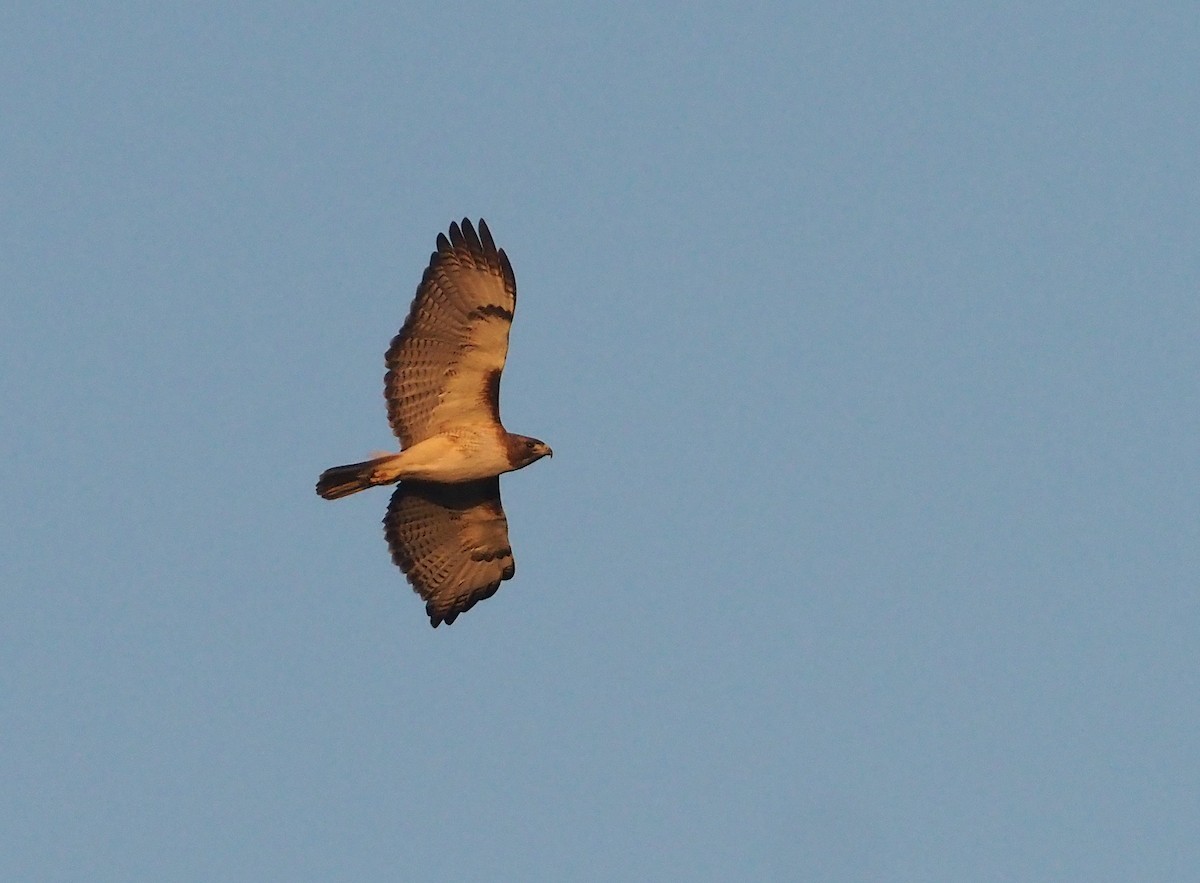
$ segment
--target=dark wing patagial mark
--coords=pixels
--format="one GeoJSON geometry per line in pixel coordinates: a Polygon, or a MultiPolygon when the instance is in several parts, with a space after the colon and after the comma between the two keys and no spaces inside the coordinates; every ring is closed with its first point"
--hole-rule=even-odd
{"type": "Polygon", "coordinates": [[[404,481],[393,494],[384,522],[385,535],[395,563],[403,570],[414,589],[426,602],[426,610],[434,627],[444,622],[448,624],[479,601],[494,595],[502,581],[512,578],[515,571],[506,520],[501,503],[498,477],[474,482],[451,484],[404,481]]]}
{"type": "Polygon", "coordinates": [[[515,275],[503,249],[497,249],[485,222],[480,220],[478,234],[468,219],[450,225],[449,238],[440,234],[406,320],[387,351],[385,386],[389,421],[404,447],[456,426],[499,423],[498,383],[506,358],[509,332],[516,301],[515,275]],[[481,388],[489,393],[481,398],[481,388]]]}
{"type": "Polygon", "coordinates": [[[499,401],[499,393],[501,376],[502,372],[497,369],[486,373],[484,387],[482,393],[482,399],[496,424],[500,424],[499,401]]]}
{"type": "Polygon", "coordinates": [[[469,313],[469,318],[473,320],[491,318],[496,318],[511,322],[513,317],[512,311],[496,304],[489,304],[476,308],[469,313]]]}

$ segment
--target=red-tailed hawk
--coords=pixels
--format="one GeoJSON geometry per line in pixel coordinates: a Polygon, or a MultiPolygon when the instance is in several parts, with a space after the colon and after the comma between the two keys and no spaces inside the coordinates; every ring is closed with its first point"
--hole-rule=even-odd
{"type": "Polygon", "coordinates": [[[515,571],[499,489],[498,475],[521,468],[553,452],[543,441],[506,432],[499,416],[499,388],[516,298],[515,276],[507,255],[495,245],[486,223],[480,219],[478,235],[468,219],[450,225],[449,239],[440,234],[405,323],[387,350],[385,388],[389,422],[401,443],[401,452],[326,470],[317,481],[317,494],[333,500],[373,486],[398,483],[383,523],[392,558],[425,601],[431,625],[448,624],[479,601],[491,596],[515,571]]]}

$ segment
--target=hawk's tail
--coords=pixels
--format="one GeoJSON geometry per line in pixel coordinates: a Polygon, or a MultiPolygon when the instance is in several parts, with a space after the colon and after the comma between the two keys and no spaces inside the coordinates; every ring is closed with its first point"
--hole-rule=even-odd
{"type": "Polygon", "coordinates": [[[358,463],[337,466],[326,470],[320,475],[316,487],[316,492],[325,499],[338,499],[379,484],[390,483],[394,478],[382,481],[376,480],[376,467],[387,461],[397,459],[394,454],[358,463]]]}

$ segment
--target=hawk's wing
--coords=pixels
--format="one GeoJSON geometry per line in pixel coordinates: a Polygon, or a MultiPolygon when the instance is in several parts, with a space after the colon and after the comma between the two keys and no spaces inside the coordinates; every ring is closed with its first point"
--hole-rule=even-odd
{"type": "Polygon", "coordinates": [[[403,481],[393,494],[384,523],[385,535],[395,563],[403,570],[416,591],[427,601],[426,609],[434,628],[442,622],[452,623],[458,615],[495,593],[502,581],[511,578],[516,570],[509,544],[507,523],[501,504],[498,477],[456,484],[403,481]]]}
{"type": "Polygon", "coordinates": [[[389,422],[404,448],[456,425],[499,423],[499,381],[505,361],[516,296],[515,276],[504,250],[497,249],[484,220],[479,222],[479,235],[466,218],[461,225],[451,223],[448,239],[440,233],[434,254],[418,288],[409,315],[386,353],[385,393],[389,422]]]}

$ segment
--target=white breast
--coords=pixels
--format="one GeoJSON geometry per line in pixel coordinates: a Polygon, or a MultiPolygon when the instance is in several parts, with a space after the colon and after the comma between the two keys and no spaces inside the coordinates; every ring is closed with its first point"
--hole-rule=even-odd
{"type": "Polygon", "coordinates": [[[445,433],[423,440],[402,452],[395,462],[397,479],[412,479],[448,483],[464,482],[498,475],[510,469],[505,446],[501,444],[493,430],[482,432],[460,430],[445,433]]]}

